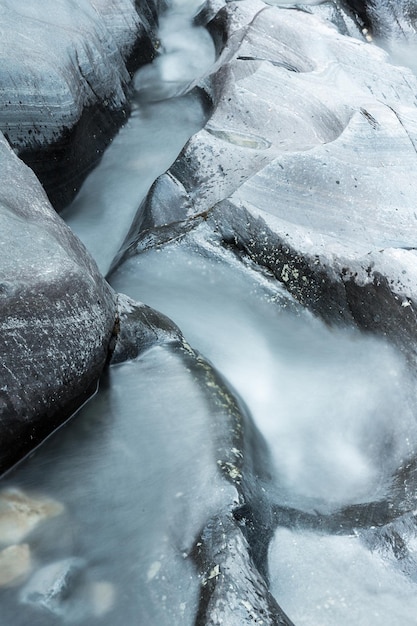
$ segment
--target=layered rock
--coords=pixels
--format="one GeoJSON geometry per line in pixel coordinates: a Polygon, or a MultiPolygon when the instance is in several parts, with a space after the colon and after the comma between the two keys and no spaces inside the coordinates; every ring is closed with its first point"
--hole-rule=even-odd
{"type": "Polygon", "coordinates": [[[132,0],[86,0],[75,5],[71,0],[43,3],[40,16],[39,8],[23,1],[3,3],[1,16],[4,53],[0,70],[2,98],[0,104],[0,129],[25,162],[30,165],[42,182],[54,206],[59,209],[72,197],[87,173],[97,161],[109,141],[125,118],[129,107],[127,95],[131,72],[154,58],[157,46],[156,25],[163,2],[156,0],[138,4],[132,0]]]}
{"type": "Polygon", "coordinates": [[[1,428],[0,471],[4,471],[37,445],[45,437],[68,418],[95,390],[98,379],[107,360],[116,318],[115,296],[98,271],[95,264],[79,241],[53,210],[34,174],[15,155],[2,137],[0,143],[0,278],[0,332],[2,347],[0,397],[0,422],[1,428]]]}

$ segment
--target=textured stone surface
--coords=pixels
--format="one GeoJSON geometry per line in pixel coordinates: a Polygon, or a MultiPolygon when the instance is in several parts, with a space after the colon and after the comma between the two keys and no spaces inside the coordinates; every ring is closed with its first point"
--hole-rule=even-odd
{"type": "Polygon", "coordinates": [[[0,143],[0,333],[2,349],[0,395],[0,424],[1,428],[0,471],[4,470],[30,450],[80,406],[93,392],[107,358],[116,315],[115,298],[83,246],[54,212],[34,175],[14,154],[2,137],[0,143]]]}
{"type": "MultiPolygon", "coordinates": [[[[214,112],[203,130],[193,136],[172,168],[155,182],[138,214],[136,237],[132,231],[110,280],[126,291],[128,279],[134,283],[134,272],[148,267],[146,257],[170,257],[172,263],[185,255],[218,258],[228,249],[241,264],[252,264],[280,283],[295,300],[333,327],[355,327],[388,339],[415,365],[417,353],[416,315],[417,307],[416,239],[417,235],[417,152],[417,80],[411,70],[393,65],[386,53],[365,38],[358,19],[331,3],[299,9],[270,7],[255,1],[231,3],[221,9],[215,2],[204,8],[199,19],[210,19],[209,26],[215,37],[219,58],[213,70],[200,83],[214,102],[214,112]]],[[[299,508],[265,503],[258,483],[245,490],[244,478],[266,474],[231,457],[220,464],[227,478],[239,484],[240,505],[233,510],[233,518],[223,513],[208,521],[197,541],[194,555],[202,580],[197,624],[246,623],[252,612],[256,619],[287,623],[284,610],[295,623],[312,623],[311,610],[321,624],[327,613],[320,604],[322,597],[337,598],[330,592],[333,562],[356,554],[367,572],[376,572],[389,556],[384,585],[414,593],[410,579],[400,580],[398,573],[415,578],[415,468],[413,401],[409,431],[404,408],[395,406],[386,415],[403,442],[412,445],[389,466],[388,451],[377,453],[379,481],[387,470],[388,482],[373,503],[372,495],[336,510],[330,497],[319,514],[304,501],[299,508]],[[258,589],[257,574],[267,581],[267,547],[272,536],[270,571],[273,592],[283,611],[270,602],[267,582],[260,595],[266,604],[251,603],[251,591],[258,589]],[[325,546],[334,546],[331,559],[323,555],[323,567],[315,570],[296,553],[297,536],[313,561],[325,546]],[[304,601],[303,580],[311,574],[311,594],[304,601]],[[239,575],[246,571],[248,552],[254,566],[243,582],[239,575]],[[240,548],[246,556],[236,572],[240,548]],[[284,563],[279,559],[283,545],[284,563]],[[249,551],[242,550],[246,540],[249,551]]],[[[352,595],[360,590],[362,575],[342,573],[339,583],[352,595]]],[[[329,613],[329,623],[349,621],[345,606],[339,611],[338,603],[329,613]]],[[[357,613],[366,625],[367,606],[373,607],[372,589],[357,613]]],[[[403,618],[397,603],[384,603],[395,621],[403,618]]],[[[313,400],[300,383],[300,411],[313,400]]],[[[407,396],[407,375],[414,376],[415,367],[400,379],[401,395],[407,396]]],[[[341,408],[332,408],[326,417],[330,431],[341,408]]],[[[366,451],[371,459],[379,433],[366,451]]],[[[244,451],[245,442],[230,447],[244,451]]],[[[308,474],[308,458],[300,456],[308,474]]],[[[351,389],[342,391],[349,403],[351,389]]],[[[280,421],[280,408],[272,407],[280,421]]],[[[252,456],[244,453],[245,462],[252,456]]]]}
{"type": "Polygon", "coordinates": [[[394,3],[389,0],[343,0],[343,4],[351,10],[363,24],[365,27],[370,29],[375,35],[386,39],[395,38],[416,38],[417,3],[413,0],[398,0],[394,3]]]}
{"type": "MultiPolygon", "coordinates": [[[[62,290],[45,334],[48,350],[62,319],[56,312],[77,300],[63,335],[69,341],[74,323],[84,342],[72,353],[57,341],[57,358],[71,354],[71,366],[85,351],[85,325],[100,344],[103,363],[106,344],[118,337],[111,367],[96,403],[85,408],[94,417],[71,425],[73,433],[54,449],[52,441],[46,444],[47,453],[22,464],[22,480],[36,480],[49,464],[52,489],[60,490],[65,478],[77,472],[79,485],[67,494],[69,508],[78,515],[77,551],[60,546],[62,560],[50,563],[49,555],[19,598],[26,604],[18,616],[23,625],[39,609],[58,617],[89,623],[91,612],[114,608],[129,621],[204,626],[219,624],[291,624],[315,594],[292,604],[289,619],[280,607],[282,590],[306,593],[302,568],[293,576],[290,562],[299,539],[302,565],[306,561],[312,588],[324,589],[311,573],[321,556],[359,555],[366,566],[383,552],[389,584],[392,571],[415,578],[415,460],[404,460],[414,447],[399,447],[398,456],[389,457],[408,426],[407,406],[393,404],[382,421],[376,410],[360,428],[370,456],[380,461],[378,501],[348,503],[339,510],[330,496],[318,514],[306,497],[299,509],[287,507],[280,480],[273,474],[270,454],[274,444],[263,440],[245,407],[215,368],[188,345],[173,322],[150,308],[119,295],[118,305],[96,276],[108,305],[106,318],[96,325],[94,298],[81,297],[87,311],[81,310],[76,291],[62,290]],[[117,593],[110,583],[91,583],[107,597],[101,609],[77,591],[85,566],[73,558],[74,553],[85,556],[86,581],[115,579],[124,593],[117,593]],[[109,572],[94,572],[108,560],[109,572]],[[109,558],[109,541],[118,541],[109,558]],[[274,554],[268,573],[267,555],[274,554]],[[97,331],[106,327],[107,339],[97,331]]],[[[260,280],[285,288],[294,310],[304,306],[331,325],[354,326],[388,336],[411,358],[416,357],[416,199],[417,147],[416,80],[410,71],[390,65],[382,51],[365,42],[351,15],[328,2],[302,10],[267,7],[256,0],[243,0],[216,11],[215,2],[199,15],[209,17],[220,55],[215,68],[200,82],[214,103],[214,113],[203,131],[194,136],[170,171],[156,181],[126,242],[125,256],[181,244],[189,255],[189,267],[197,255],[218,259],[222,252],[237,274],[236,265],[250,267],[260,280]]],[[[56,251],[55,242],[67,241],[55,220],[42,222],[42,246],[31,230],[37,214],[26,211],[19,234],[18,260],[29,254],[33,281],[46,269],[53,278],[70,263],[56,251]]],[[[32,313],[46,309],[26,297],[26,275],[16,274],[32,313]]],[[[327,415],[329,430],[340,428],[338,407],[327,415]]],[[[300,405],[311,402],[312,387],[300,387],[300,405]]],[[[81,249],[74,241],[70,265],[79,268],[81,249]]],[[[315,481],[314,466],[300,454],[299,462],[315,481]]],[[[37,345],[43,383],[49,371],[37,345]]],[[[34,327],[40,336],[46,318],[38,313],[34,327]]],[[[277,402],[270,419],[281,419],[283,407],[277,402]]],[[[303,434],[311,443],[318,424],[303,434]]],[[[180,255],[174,246],[170,262],[178,262],[180,255]]],[[[317,369],[319,349],[308,366],[317,369]]],[[[133,269],[137,257],[118,270],[133,269]]],[[[355,439],[354,429],[337,434],[355,439]]],[[[68,363],[52,371],[55,380],[68,363]]],[[[344,605],[340,619],[352,619],[344,605]]],[[[397,589],[413,588],[407,578],[397,589]]],[[[25,380],[33,381],[36,371],[32,369],[25,380]]],[[[7,605],[13,616],[15,597],[7,605]]],[[[37,297],[45,298],[35,281],[37,297]]],[[[19,346],[28,341],[19,335],[19,346]]]]}
{"type": "Polygon", "coordinates": [[[0,18],[3,47],[3,53],[0,65],[0,129],[13,147],[34,170],[42,181],[55,207],[59,208],[71,198],[88,171],[97,160],[110,139],[125,119],[128,105],[126,96],[132,70],[151,60],[156,52],[156,25],[162,2],[155,0],[138,4],[131,0],[85,0],[75,3],[70,0],[49,0],[42,4],[42,10],[36,3],[17,0],[2,3],[0,18]]]}
{"type": "Polygon", "coordinates": [[[137,302],[122,294],[118,294],[117,298],[118,304],[117,339],[111,362],[113,364],[136,358],[140,353],[153,346],[166,343],[181,344],[183,339],[180,329],[166,316],[143,304],[137,302]]]}
{"type": "Polygon", "coordinates": [[[192,138],[176,163],[155,184],[145,204],[141,233],[136,250],[169,240],[197,226],[203,220],[210,225],[220,245],[227,245],[272,271],[294,297],[329,322],[356,323],[361,328],[391,336],[414,353],[416,306],[415,245],[417,226],[415,177],[417,173],[417,115],[416,102],[417,80],[410,70],[391,65],[383,51],[375,46],[340,34],[325,20],[304,11],[269,7],[260,2],[241,2],[222,8],[209,24],[223,47],[215,71],[202,82],[215,103],[215,111],[204,129],[192,138]]]}

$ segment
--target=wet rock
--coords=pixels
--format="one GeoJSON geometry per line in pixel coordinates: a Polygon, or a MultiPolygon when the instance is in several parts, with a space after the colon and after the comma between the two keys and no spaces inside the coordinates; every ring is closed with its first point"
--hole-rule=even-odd
{"type": "Polygon", "coordinates": [[[413,0],[400,0],[394,3],[387,0],[343,0],[343,4],[352,11],[361,25],[375,36],[385,39],[390,38],[407,37],[416,38],[417,3],[413,0]]]}
{"type": "Polygon", "coordinates": [[[27,544],[23,544],[19,545],[12,545],[0,551],[0,588],[14,586],[24,581],[31,569],[31,560],[30,549],[27,544]]]}
{"type": "Polygon", "coordinates": [[[70,416],[95,390],[98,379],[107,360],[116,314],[115,296],[100,274],[85,249],[53,210],[33,173],[17,158],[4,139],[0,137],[0,222],[0,334],[2,345],[0,396],[0,422],[1,426],[0,471],[4,471],[20,459],[70,416]]]}
{"type": "Polygon", "coordinates": [[[200,569],[201,583],[201,598],[195,626],[213,626],[223,624],[230,626],[239,626],[257,624],[265,626],[293,626],[292,622],[279,607],[270,593],[264,580],[256,569],[250,556],[250,548],[236,523],[232,518],[219,516],[210,521],[204,529],[196,544],[194,551],[194,557],[200,569]]]}
{"type": "Polygon", "coordinates": [[[64,510],[63,504],[44,496],[32,496],[25,493],[19,489],[5,489],[0,494],[0,544],[10,544],[22,541],[37,526],[43,521],[61,514],[64,510]]]}
{"type": "Polygon", "coordinates": [[[215,111],[202,131],[193,136],[175,164],[155,184],[143,207],[142,232],[137,233],[136,246],[129,242],[128,255],[179,237],[179,233],[211,226],[213,240],[270,270],[295,298],[330,323],[355,324],[365,330],[376,331],[396,341],[414,357],[417,290],[415,276],[416,192],[413,181],[417,172],[417,117],[416,100],[417,80],[410,70],[391,65],[382,49],[341,34],[321,18],[304,11],[271,7],[253,1],[226,5],[209,23],[222,41],[221,52],[214,71],[201,82],[214,101],[215,111]],[[171,217],[164,208],[171,206],[171,217]]]}
{"type": "Polygon", "coordinates": [[[77,621],[85,612],[85,608],[76,596],[82,594],[83,584],[83,573],[85,565],[84,560],[77,558],[70,558],[53,563],[42,568],[34,574],[28,583],[21,591],[20,598],[22,603],[31,605],[70,622],[77,621]]]}
{"type": "Polygon", "coordinates": [[[117,294],[118,304],[117,339],[110,363],[114,364],[135,358],[145,350],[153,346],[170,342],[180,344],[184,341],[180,330],[168,317],[141,303],[136,302],[123,294],[117,294]]]}
{"type": "Polygon", "coordinates": [[[151,61],[156,53],[156,25],[163,1],[150,0],[139,5],[131,0],[83,0],[75,9],[69,0],[43,2],[41,10],[20,0],[2,4],[2,28],[5,57],[0,73],[2,89],[0,108],[0,128],[12,146],[40,178],[54,206],[59,209],[69,201],[118,128],[125,120],[128,109],[127,94],[131,73],[141,65],[151,61]]]}

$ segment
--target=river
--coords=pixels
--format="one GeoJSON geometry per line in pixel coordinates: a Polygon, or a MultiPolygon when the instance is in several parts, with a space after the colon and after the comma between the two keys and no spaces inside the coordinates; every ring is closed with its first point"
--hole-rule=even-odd
{"type": "MultiPolygon", "coordinates": [[[[156,346],[133,361],[112,366],[103,377],[98,393],[75,417],[3,479],[3,487],[44,494],[63,504],[63,510],[36,528],[32,535],[34,577],[16,594],[15,588],[5,591],[1,617],[14,626],[45,626],[64,623],[113,625],[117,623],[190,626],[195,623],[200,581],[188,556],[204,522],[234,498],[233,489],[218,477],[212,409],[204,381],[187,355],[169,346],[156,346]],[[65,581],[54,596],[49,580],[65,581]]],[[[387,498],[395,469],[416,453],[417,427],[414,415],[415,384],[404,359],[388,343],[352,328],[328,327],[294,301],[272,276],[249,263],[237,262],[232,251],[215,249],[201,227],[199,236],[175,241],[128,259],[108,278],[113,288],[168,315],[180,328],[188,342],[211,362],[246,404],[271,453],[271,484],[268,498],[276,505],[327,515],[348,506],[387,498]]],[[[152,182],[173,163],[190,136],[204,126],[209,114],[208,103],[199,91],[187,92],[187,85],[210,68],[215,58],[214,46],[206,30],[191,25],[196,6],[189,2],[175,5],[160,22],[161,55],[153,64],[140,70],[135,77],[132,114],[63,216],[94,257],[102,273],[106,275],[152,182]]],[[[367,549],[355,534],[341,537],[297,529],[277,528],[268,554],[272,593],[296,625],[410,625],[415,623],[416,602],[413,586],[405,585],[402,575],[385,567],[382,556],[367,549]]]]}

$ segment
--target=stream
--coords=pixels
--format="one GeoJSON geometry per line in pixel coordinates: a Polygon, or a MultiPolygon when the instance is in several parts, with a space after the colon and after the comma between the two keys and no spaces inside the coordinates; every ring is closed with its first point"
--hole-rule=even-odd
{"type": "MultiPolygon", "coordinates": [[[[29,537],[35,574],[20,588],[2,590],[2,623],[13,626],[71,624],[140,624],[152,626],[193,626],[198,605],[200,582],[195,564],[188,558],[201,528],[218,511],[237,504],[235,489],[218,475],[217,442],[224,418],[222,407],[214,412],[205,378],[184,348],[169,344],[154,346],[134,360],[109,367],[95,396],[76,416],[1,480],[8,494],[24,493],[59,504],[41,525],[33,522],[29,537]],[[52,591],[56,579],[63,583],[52,591]]],[[[271,478],[266,498],[275,506],[328,516],[352,505],[388,500],[394,474],[404,461],[416,456],[415,383],[404,357],[387,342],[349,327],[329,327],[306,310],[265,270],[237,259],[233,251],[213,245],[203,223],[193,235],[146,250],[126,260],[107,277],[113,289],[164,313],[178,325],[185,338],[246,405],[269,450],[271,478]]],[[[215,58],[214,46],[206,30],[192,26],[191,18],[198,7],[190,1],[175,5],[161,21],[161,57],[135,75],[132,114],[63,216],[94,257],[102,273],[106,275],[152,182],[174,162],[189,137],[202,128],[210,115],[204,95],[186,86],[209,69],[215,58]]],[[[270,584],[274,597],[296,626],[378,626],[413,626],[417,607],[414,583],[355,532],[340,535],[278,525],[269,549],[270,584]]]]}

